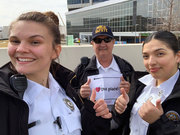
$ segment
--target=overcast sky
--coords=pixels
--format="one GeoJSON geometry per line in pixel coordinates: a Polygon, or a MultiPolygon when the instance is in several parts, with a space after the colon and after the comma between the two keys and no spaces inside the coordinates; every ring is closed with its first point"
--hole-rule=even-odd
{"type": "Polygon", "coordinates": [[[0,26],[7,26],[14,20],[22,13],[30,11],[52,11],[56,13],[56,16],[57,14],[60,20],[59,14],[60,14],[65,24],[65,14],[68,10],[67,9],[67,0],[0,0],[0,26]]]}

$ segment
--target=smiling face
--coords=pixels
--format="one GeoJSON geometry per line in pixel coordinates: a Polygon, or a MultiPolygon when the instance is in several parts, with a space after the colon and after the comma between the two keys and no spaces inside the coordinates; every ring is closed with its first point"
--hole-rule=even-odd
{"type": "MultiPolygon", "coordinates": [[[[93,46],[94,52],[95,50],[96,57],[100,58],[107,57],[112,57],[112,52],[114,45],[115,41],[113,38],[110,42],[106,43],[105,44],[104,40],[100,43],[98,43],[98,44],[93,41],[91,41],[91,43],[93,46]]],[[[107,38],[107,36],[99,36],[95,38],[101,38],[102,39],[107,38]]]]}
{"type": "Polygon", "coordinates": [[[43,74],[48,74],[50,65],[52,60],[56,58],[59,55],[60,51],[60,46],[59,46],[58,50],[59,48],[58,54],[53,47],[53,38],[51,34],[45,25],[31,21],[19,21],[14,24],[13,23],[13,27],[10,32],[8,47],[8,53],[11,59],[11,61],[17,72],[24,74],[28,77],[37,76],[43,76],[43,74]]]}
{"type": "Polygon", "coordinates": [[[159,85],[163,82],[167,80],[177,72],[178,68],[178,64],[180,61],[180,54],[179,52],[175,54],[172,49],[169,48],[166,43],[155,39],[152,39],[151,41],[145,44],[144,43],[143,52],[143,58],[144,64],[147,70],[157,81],[157,85],[159,85]]]}

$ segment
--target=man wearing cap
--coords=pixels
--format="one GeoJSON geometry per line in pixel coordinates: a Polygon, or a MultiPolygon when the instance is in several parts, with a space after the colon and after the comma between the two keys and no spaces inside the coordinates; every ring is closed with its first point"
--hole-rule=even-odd
{"type": "MultiPolygon", "coordinates": [[[[127,92],[129,91],[130,83],[129,83],[131,75],[134,70],[132,66],[125,60],[113,54],[112,53],[115,41],[114,36],[112,32],[110,27],[103,25],[99,25],[93,29],[92,35],[92,39],[91,43],[93,47],[95,54],[90,60],[88,57],[82,57],[81,60],[81,64],[79,64],[75,70],[77,83],[74,83],[76,88],[83,100],[85,100],[89,97],[92,90],[93,89],[97,90],[96,91],[96,98],[97,98],[105,100],[108,106],[109,110],[111,110],[117,97],[120,95],[120,88],[124,88],[123,90],[127,92]]],[[[110,135],[115,135],[119,132],[117,123],[112,119],[111,124],[111,133],[108,134],[110,135]]]]}

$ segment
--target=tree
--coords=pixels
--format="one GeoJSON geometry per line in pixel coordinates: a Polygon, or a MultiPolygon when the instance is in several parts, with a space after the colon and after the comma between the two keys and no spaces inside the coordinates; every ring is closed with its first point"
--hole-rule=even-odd
{"type": "Polygon", "coordinates": [[[180,31],[180,2],[177,0],[154,0],[153,5],[153,16],[150,23],[148,24],[151,24],[147,26],[149,26],[148,29],[155,30],[161,30],[176,31],[180,31]]]}

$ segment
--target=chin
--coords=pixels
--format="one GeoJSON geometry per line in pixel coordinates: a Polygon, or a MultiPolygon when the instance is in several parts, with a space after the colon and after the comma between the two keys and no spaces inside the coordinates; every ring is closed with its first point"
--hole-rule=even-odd
{"type": "Polygon", "coordinates": [[[161,78],[156,74],[152,74],[152,73],[150,74],[154,77],[153,78],[157,80],[161,78]]]}
{"type": "Polygon", "coordinates": [[[18,73],[26,75],[24,74],[27,74],[27,71],[23,69],[17,69],[19,68],[16,69],[18,73]]]}

